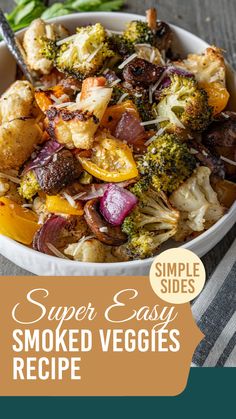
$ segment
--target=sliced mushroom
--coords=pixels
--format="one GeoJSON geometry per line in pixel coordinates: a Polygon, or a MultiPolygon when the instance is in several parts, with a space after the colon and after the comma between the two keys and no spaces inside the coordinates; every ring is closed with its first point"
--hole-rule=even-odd
{"type": "Polygon", "coordinates": [[[101,215],[98,210],[99,199],[92,199],[85,204],[84,211],[84,216],[87,223],[89,227],[98,240],[103,243],[112,246],[118,246],[124,244],[127,240],[127,236],[121,230],[120,226],[113,226],[108,223],[101,215]]]}
{"type": "Polygon", "coordinates": [[[155,35],[154,40],[154,46],[158,48],[160,52],[165,51],[167,52],[170,48],[172,43],[172,32],[169,25],[166,23],[162,21],[157,21],[157,10],[154,8],[149,8],[146,13],[147,21],[148,25],[154,34],[155,35]]]}
{"type": "Polygon", "coordinates": [[[172,32],[168,24],[164,22],[158,20],[157,25],[155,41],[155,45],[162,53],[162,51],[166,51],[166,52],[171,48],[172,40],[172,32]]]}
{"type": "Polygon", "coordinates": [[[189,143],[191,152],[191,148],[194,154],[194,157],[199,161],[201,165],[208,167],[213,175],[217,175],[220,178],[224,179],[225,175],[225,168],[223,163],[219,156],[216,155],[216,152],[214,155],[207,147],[196,141],[192,140],[189,143]]]}
{"type": "Polygon", "coordinates": [[[124,69],[123,74],[125,81],[132,85],[137,86],[147,86],[151,84],[155,84],[160,77],[164,70],[163,67],[160,67],[140,58],[136,58],[130,62],[124,69]]]}
{"type": "Polygon", "coordinates": [[[73,155],[69,150],[62,150],[55,154],[52,161],[50,161],[47,165],[34,169],[39,183],[42,190],[49,195],[53,195],[56,194],[65,187],[73,183],[77,179],[78,179],[83,170],[83,169],[79,162],[73,155]]]}
{"type": "Polygon", "coordinates": [[[207,131],[203,135],[203,144],[209,148],[213,153],[217,153],[220,157],[221,156],[224,163],[226,173],[226,177],[230,180],[236,180],[236,112],[227,111],[221,113],[216,119],[209,127],[207,131]]]}
{"type": "Polygon", "coordinates": [[[211,184],[213,188],[216,191],[220,204],[227,208],[230,208],[236,200],[236,183],[231,182],[227,180],[218,178],[217,176],[212,176],[211,179],[211,184]]]}

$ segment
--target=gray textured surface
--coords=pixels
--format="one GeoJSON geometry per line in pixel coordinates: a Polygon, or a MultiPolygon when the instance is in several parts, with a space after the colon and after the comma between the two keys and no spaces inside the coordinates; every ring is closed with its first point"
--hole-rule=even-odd
{"type": "MultiPolygon", "coordinates": [[[[207,41],[220,47],[226,51],[226,55],[231,64],[236,67],[236,27],[235,23],[236,13],[236,0],[161,0],[157,1],[151,0],[126,0],[126,6],[124,11],[143,14],[147,8],[155,6],[158,7],[159,14],[159,18],[165,20],[180,26],[194,33],[207,41]]],[[[204,257],[203,261],[206,267],[208,275],[211,274],[226,252],[236,235],[236,225],[221,242],[204,257]]],[[[5,275],[29,275],[29,273],[16,266],[1,256],[0,257],[0,274],[5,275]]],[[[9,11],[13,5],[13,0],[0,0],[0,4],[4,11],[9,11]]]]}

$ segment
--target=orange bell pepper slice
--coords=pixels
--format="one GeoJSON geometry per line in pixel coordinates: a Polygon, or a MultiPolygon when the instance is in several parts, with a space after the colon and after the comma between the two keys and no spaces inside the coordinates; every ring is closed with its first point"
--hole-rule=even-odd
{"type": "Polygon", "coordinates": [[[229,93],[225,87],[220,83],[216,82],[211,82],[213,83],[202,83],[201,86],[207,93],[208,95],[208,101],[209,105],[213,107],[213,116],[214,116],[224,110],[227,105],[230,96],[229,93]]]}
{"type": "Polygon", "coordinates": [[[38,216],[32,211],[23,207],[6,197],[0,197],[0,234],[4,235],[24,244],[29,245],[32,243],[34,235],[39,228],[38,221],[38,216]]]}
{"type": "Polygon", "coordinates": [[[53,213],[61,214],[74,215],[80,216],[83,215],[83,210],[82,206],[80,202],[76,202],[76,207],[73,207],[66,199],[59,195],[51,196],[46,195],[46,208],[48,212],[53,213]]]}
{"type": "MultiPolygon", "coordinates": [[[[58,85],[55,86],[45,91],[41,90],[36,91],[35,94],[35,98],[38,105],[41,110],[45,113],[51,105],[53,105],[54,102],[50,95],[54,95],[56,98],[60,98],[63,94],[65,94],[63,87],[64,86],[58,85]]],[[[69,101],[65,99],[65,101],[63,102],[69,101]]]]}

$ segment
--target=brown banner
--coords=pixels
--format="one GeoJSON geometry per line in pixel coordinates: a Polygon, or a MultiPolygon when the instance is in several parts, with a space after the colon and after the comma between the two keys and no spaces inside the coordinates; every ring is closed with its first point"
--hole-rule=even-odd
{"type": "Polygon", "coordinates": [[[151,288],[148,277],[0,277],[0,395],[18,395],[109,396],[147,396],[176,395],[182,392],[186,386],[192,355],[202,336],[193,319],[189,303],[175,306],[158,298],[151,288]]]}

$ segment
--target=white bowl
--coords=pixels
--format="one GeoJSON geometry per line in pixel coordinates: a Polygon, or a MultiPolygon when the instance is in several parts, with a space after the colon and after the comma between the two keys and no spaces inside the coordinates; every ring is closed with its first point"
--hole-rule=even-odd
{"type": "MultiPolygon", "coordinates": [[[[58,275],[69,276],[82,275],[86,276],[101,275],[147,275],[153,259],[116,263],[88,263],[71,261],[58,258],[40,253],[20,244],[15,241],[0,235],[0,253],[7,258],[19,266],[35,274],[42,275],[58,275]]],[[[81,13],[53,19],[51,21],[65,24],[72,32],[78,25],[84,25],[100,22],[108,29],[119,31],[123,30],[127,22],[137,19],[145,19],[144,17],[132,14],[116,13],[81,13]]],[[[201,257],[217,244],[231,228],[236,220],[236,202],[230,210],[213,226],[207,231],[198,237],[182,245],[181,247],[191,250],[201,257]]],[[[175,48],[178,52],[183,54],[194,53],[200,53],[209,45],[198,37],[176,26],[170,25],[174,33],[175,43],[175,48]]],[[[1,94],[13,81],[15,76],[15,64],[6,47],[3,41],[0,44],[0,78],[1,82],[0,91],[1,94]]],[[[228,73],[227,77],[228,87],[231,93],[231,103],[236,102],[236,76],[232,69],[228,65],[228,73]]],[[[178,245],[172,242],[164,247],[166,248],[178,245]]],[[[18,36],[21,38],[24,31],[21,31],[18,36]]]]}

